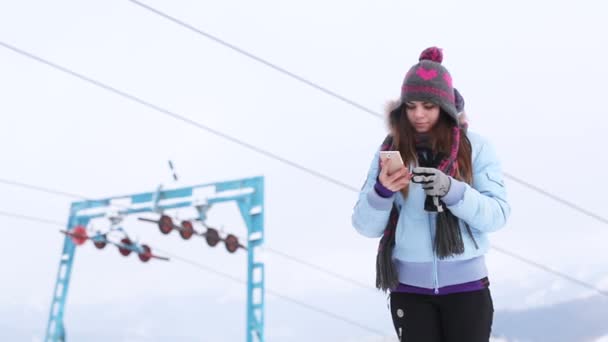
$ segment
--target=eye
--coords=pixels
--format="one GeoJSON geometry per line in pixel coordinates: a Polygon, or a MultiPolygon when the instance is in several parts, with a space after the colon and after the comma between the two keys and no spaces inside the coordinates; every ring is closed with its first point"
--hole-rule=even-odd
{"type": "Polygon", "coordinates": [[[436,105],[432,104],[424,104],[424,108],[428,110],[431,110],[437,107],[436,105]]]}

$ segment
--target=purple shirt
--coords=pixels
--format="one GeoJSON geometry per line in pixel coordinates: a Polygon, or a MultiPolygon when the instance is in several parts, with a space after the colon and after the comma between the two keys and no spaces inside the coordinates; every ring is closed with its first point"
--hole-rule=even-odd
{"type": "Polygon", "coordinates": [[[489,287],[489,280],[486,276],[485,278],[478,280],[470,282],[459,284],[451,285],[439,288],[437,293],[435,293],[435,289],[431,289],[419,287],[408,285],[401,283],[391,292],[396,292],[416,294],[427,295],[445,295],[449,294],[469,292],[481,290],[489,287]]]}

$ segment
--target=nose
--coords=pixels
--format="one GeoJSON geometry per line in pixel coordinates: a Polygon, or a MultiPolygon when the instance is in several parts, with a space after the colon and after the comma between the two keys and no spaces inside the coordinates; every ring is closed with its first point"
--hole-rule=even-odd
{"type": "Polygon", "coordinates": [[[424,111],[422,107],[417,105],[418,106],[414,106],[416,107],[412,109],[413,113],[412,113],[414,118],[418,118],[417,119],[425,117],[424,116],[424,111]]]}

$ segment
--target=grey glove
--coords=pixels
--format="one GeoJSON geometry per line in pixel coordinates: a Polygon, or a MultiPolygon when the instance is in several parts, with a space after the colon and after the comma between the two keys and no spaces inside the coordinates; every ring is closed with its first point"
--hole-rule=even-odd
{"type": "Polygon", "coordinates": [[[438,197],[442,197],[446,195],[450,189],[451,183],[451,178],[441,171],[435,168],[415,167],[412,171],[413,177],[410,181],[414,183],[421,184],[423,188],[428,196],[438,197]]]}

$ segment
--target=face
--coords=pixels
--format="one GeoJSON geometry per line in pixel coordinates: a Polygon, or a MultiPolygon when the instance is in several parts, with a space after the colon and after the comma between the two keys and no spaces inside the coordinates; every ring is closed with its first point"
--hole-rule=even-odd
{"type": "Polygon", "coordinates": [[[419,133],[427,133],[432,129],[439,119],[440,111],[440,107],[437,105],[430,102],[416,101],[410,101],[406,103],[406,108],[407,116],[410,122],[415,129],[419,133]]]}

